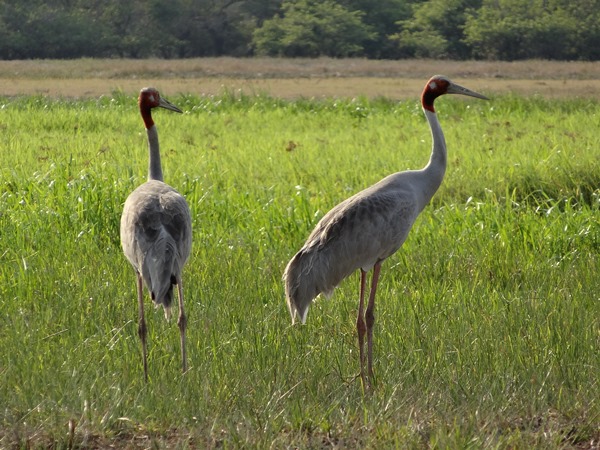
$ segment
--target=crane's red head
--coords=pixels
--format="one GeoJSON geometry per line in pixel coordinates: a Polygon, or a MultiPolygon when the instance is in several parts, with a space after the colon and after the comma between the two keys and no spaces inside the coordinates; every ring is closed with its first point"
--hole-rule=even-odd
{"type": "Polygon", "coordinates": [[[480,94],[470,90],[450,81],[447,77],[440,75],[435,75],[427,83],[422,93],[421,100],[423,108],[432,112],[435,112],[434,107],[434,102],[437,97],[446,94],[456,94],[465,95],[487,100],[488,98],[480,94]]]}
{"type": "Polygon", "coordinates": [[[138,103],[143,120],[147,129],[151,128],[154,124],[151,114],[152,108],[161,107],[175,112],[182,113],[180,109],[165,99],[161,97],[157,89],[150,87],[146,87],[141,90],[138,100],[138,103]]]}

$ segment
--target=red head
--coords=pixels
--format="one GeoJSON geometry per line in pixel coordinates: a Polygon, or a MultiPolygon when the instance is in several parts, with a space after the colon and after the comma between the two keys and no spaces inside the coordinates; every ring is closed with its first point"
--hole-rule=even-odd
{"type": "Polygon", "coordinates": [[[470,90],[450,81],[446,76],[436,75],[431,78],[427,83],[422,93],[421,100],[423,108],[432,112],[435,112],[434,107],[434,102],[437,97],[446,94],[456,94],[465,95],[487,100],[489,98],[470,90]]]}
{"type": "Polygon", "coordinates": [[[148,87],[142,89],[138,99],[138,103],[143,120],[147,129],[151,128],[154,124],[151,114],[152,108],[160,107],[180,113],[182,113],[182,111],[165,99],[160,96],[159,92],[154,88],[148,87]]]}

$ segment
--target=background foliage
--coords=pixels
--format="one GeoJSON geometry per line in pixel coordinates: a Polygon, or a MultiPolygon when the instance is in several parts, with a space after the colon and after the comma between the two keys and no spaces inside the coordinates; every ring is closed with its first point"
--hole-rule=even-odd
{"type": "Polygon", "coordinates": [[[33,0],[26,2],[18,0],[0,0],[0,59],[104,57],[149,57],[180,58],[204,56],[247,56],[260,55],[302,57],[328,56],[333,57],[403,58],[420,57],[463,59],[475,58],[508,60],[534,58],[569,60],[597,60],[600,56],[600,0],[450,0],[383,0],[375,2],[363,0],[175,0],[168,2],[158,0],[121,2],[117,0],[33,0]]]}

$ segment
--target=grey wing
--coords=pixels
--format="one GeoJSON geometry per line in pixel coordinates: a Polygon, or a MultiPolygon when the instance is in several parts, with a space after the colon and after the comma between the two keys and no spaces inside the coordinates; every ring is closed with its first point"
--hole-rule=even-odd
{"type": "Polygon", "coordinates": [[[405,240],[418,214],[418,205],[410,192],[384,192],[366,190],[337,205],[321,219],[303,246],[287,265],[284,274],[288,307],[293,319],[297,316],[304,322],[310,302],[321,292],[328,296],[342,280],[360,268],[366,271],[371,269],[375,263],[388,257],[398,250],[405,240]]]}
{"type": "Polygon", "coordinates": [[[161,215],[162,225],[167,234],[173,241],[176,249],[177,257],[177,273],[179,273],[187,261],[191,252],[192,242],[192,231],[191,227],[192,223],[190,210],[188,205],[183,196],[174,190],[160,196],[160,202],[164,213],[161,215]]]}
{"type": "Polygon", "coordinates": [[[185,199],[173,189],[162,183],[146,183],[131,194],[126,201],[121,223],[121,237],[124,253],[136,270],[142,274],[145,283],[155,301],[169,305],[172,285],[179,282],[181,271],[190,254],[192,240],[190,211],[185,199]]]}
{"type": "Polygon", "coordinates": [[[308,245],[315,246],[336,258],[336,264],[349,267],[345,270],[350,273],[359,268],[369,271],[376,262],[385,259],[397,251],[404,242],[418,214],[416,202],[407,191],[401,195],[397,192],[376,192],[372,193],[364,192],[350,198],[333,209],[321,220],[307,241],[308,245]]]}

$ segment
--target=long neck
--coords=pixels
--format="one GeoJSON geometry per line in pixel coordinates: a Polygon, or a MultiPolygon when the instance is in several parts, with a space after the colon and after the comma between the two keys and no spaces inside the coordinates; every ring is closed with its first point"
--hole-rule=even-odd
{"type": "Polygon", "coordinates": [[[447,156],[446,145],[444,135],[435,112],[425,108],[423,110],[430,126],[433,143],[431,156],[427,166],[423,169],[424,177],[426,181],[426,185],[424,186],[425,196],[430,199],[438,189],[442,182],[445,173],[447,162],[447,156]]]}
{"type": "Polygon", "coordinates": [[[156,180],[163,181],[163,175],[161,165],[159,146],[158,134],[156,126],[153,123],[147,130],[148,143],[149,151],[149,161],[148,180],[156,180]]]}

